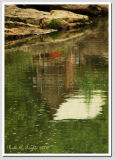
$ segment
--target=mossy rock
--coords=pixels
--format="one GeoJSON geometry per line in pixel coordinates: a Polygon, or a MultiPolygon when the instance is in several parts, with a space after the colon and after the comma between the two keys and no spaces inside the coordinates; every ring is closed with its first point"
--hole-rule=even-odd
{"type": "Polygon", "coordinates": [[[57,29],[65,29],[69,26],[68,22],[62,19],[53,19],[49,20],[43,20],[41,25],[43,29],[44,28],[57,29]]]}
{"type": "Polygon", "coordinates": [[[52,19],[48,25],[47,24],[47,28],[49,28],[58,29],[59,27],[59,20],[57,19],[52,19]]]}

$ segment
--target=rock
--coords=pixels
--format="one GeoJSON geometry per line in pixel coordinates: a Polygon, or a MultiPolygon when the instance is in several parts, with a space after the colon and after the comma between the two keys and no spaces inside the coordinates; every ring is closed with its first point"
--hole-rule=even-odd
{"type": "Polygon", "coordinates": [[[5,37],[7,38],[11,38],[9,37],[15,38],[32,35],[35,34],[39,35],[40,34],[47,33],[45,32],[47,31],[42,29],[50,29],[46,32],[48,33],[56,31],[52,29],[68,29],[73,27],[77,27],[82,25],[89,24],[89,20],[88,16],[78,14],[70,12],[71,11],[61,10],[52,10],[49,12],[39,11],[35,9],[29,9],[31,8],[23,9],[19,8],[15,5],[5,5],[5,37]],[[32,31],[33,29],[34,33],[32,31]],[[41,28],[42,30],[40,30],[41,28]]]}
{"type": "Polygon", "coordinates": [[[9,40],[23,38],[28,36],[37,35],[46,34],[57,31],[58,30],[50,29],[51,30],[46,29],[32,28],[33,27],[29,28],[24,29],[26,28],[24,27],[20,27],[18,28],[5,28],[5,38],[9,40]]]}
{"type": "Polygon", "coordinates": [[[35,10],[36,9],[21,9],[19,8],[15,5],[5,5],[5,38],[10,39],[14,39],[23,38],[23,37],[37,34],[38,35],[52,32],[57,31],[52,29],[47,29],[45,30],[41,29],[39,23],[40,25],[40,20],[47,15],[49,15],[49,13],[35,10]],[[34,30],[34,34],[33,32],[34,30]]]}
{"type": "Polygon", "coordinates": [[[103,14],[107,14],[108,12],[108,7],[109,9],[108,5],[100,5],[100,6],[102,13],[103,14]]]}
{"type": "Polygon", "coordinates": [[[71,11],[76,13],[88,15],[92,16],[96,16],[104,14],[107,14],[108,12],[108,5],[96,5],[90,4],[92,5],[85,5],[87,4],[83,5],[84,4],[80,5],[62,5],[58,6],[61,8],[59,9],[63,9],[71,11]]]}
{"type": "Polygon", "coordinates": [[[43,28],[47,28],[47,27],[51,28],[55,28],[59,29],[60,28],[65,29],[70,27],[71,26],[76,27],[83,24],[83,25],[86,24],[90,24],[86,22],[89,22],[89,20],[88,16],[86,16],[78,14],[73,13],[69,11],[61,10],[53,10],[51,11],[50,12],[50,16],[47,16],[47,18],[45,18],[41,21],[42,25],[43,28]]]}
{"type": "Polygon", "coordinates": [[[27,23],[20,22],[14,21],[7,21],[5,22],[5,26],[6,28],[10,28],[23,27],[35,27],[40,28],[40,26],[38,25],[34,25],[27,23]]]}
{"type": "Polygon", "coordinates": [[[53,9],[54,10],[58,10],[56,9],[61,10],[59,9],[64,10],[66,10],[74,12],[80,14],[88,15],[92,16],[96,16],[106,14],[108,14],[108,5],[104,4],[100,5],[102,4],[95,5],[97,4],[75,4],[77,5],[73,4],[75,5],[21,5],[21,7],[28,8],[34,8],[39,10],[50,11],[53,9]]]}
{"type": "Polygon", "coordinates": [[[23,9],[19,8],[15,5],[5,5],[5,21],[16,21],[26,23],[35,24],[33,25],[38,25],[40,24],[40,20],[48,16],[49,15],[51,14],[48,12],[39,11],[34,9],[23,9]]]}
{"type": "MultiPolygon", "coordinates": [[[[60,29],[58,28],[64,29],[69,27],[73,27],[77,26],[81,24],[85,24],[88,20],[88,16],[85,16],[76,14],[69,11],[57,10],[53,10],[50,12],[46,12],[40,11],[33,9],[23,9],[19,8],[15,5],[6,5],[5,8],[5,28],[6,26],[5,33],[5,37],[7,38],[11,38],[11,37],[15,38],[20,37],[36,34],[41,34],[45,33],[47,32],[45,30],[40,31],[40,27],[43,28],[49,28],[60,29]],[[34,34],[33,32],[34,30],[34,34]]],[[[49,33],[56,30],[49,30],[47,33],[49,33]]]]}

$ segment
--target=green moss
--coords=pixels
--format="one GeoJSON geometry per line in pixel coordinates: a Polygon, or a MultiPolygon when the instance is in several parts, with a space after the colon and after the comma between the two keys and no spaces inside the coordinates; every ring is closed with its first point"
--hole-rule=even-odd
{"type": "Polygon", "coordinates": [[[9,28],[8,25],[5,25],[5,28],[9,28]]]}
{"type": "Polygon", "coordinates": [[[84,23],[88,21],[88,20],[84,18],[80,21],[84,23]]]}
{"type": "Polygon", "coordinates": [[[46,26],[49,28],[58,29],[59,27],[59,20],[57,19],[52,19],[51,22],[46,26]]]}
{"type": "Polygon", "coordinates": [[[13,28],[17,27],[17,24],[13,23],[6,23],[5,26],[7,28],[13,28]]]}

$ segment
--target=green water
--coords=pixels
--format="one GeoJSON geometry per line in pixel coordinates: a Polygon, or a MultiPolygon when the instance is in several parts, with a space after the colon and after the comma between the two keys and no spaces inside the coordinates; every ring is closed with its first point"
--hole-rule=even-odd
{"type": "Polygon", "coordinates": [[[6,47],[5,62],[5,153],[108,153],[108,46],[107,18],[99,18],[94,25],[81,31],[76,30],[72,32],[62,31],[54,34],[46,35],[39,37],[36,39],[27,40],[25,42],[6,47]]]}

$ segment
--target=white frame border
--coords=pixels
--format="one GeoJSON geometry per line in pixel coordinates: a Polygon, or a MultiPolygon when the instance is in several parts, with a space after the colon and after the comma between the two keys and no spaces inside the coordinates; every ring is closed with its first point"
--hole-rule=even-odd
{"type": "Polygon", "coordinates": [[[2,156],[5,157],[112,157],[112,104],[112,98],[111,93],[112,95],[111,86],[111,74],[112,70],[111,59],[111,44],[112,46],[111,39],[111,11],[112,13],[111,6],[111,2],[44,2],[46,3],[40,2],[21,2],[17,2],[13,1],[15,2],[2,2],[2,116],[3,114],[2,119],[2,156]],[[108,35],[109,51],[108,49],[109,55],[109,64],[108,68],[109,72],[108,77],[109,75],[109,82],[108,86],[109,86],[108,92],[109,96],[108,97],[109,101],[108,110],[109,108],[108,113],[109,118],[108,120],[109,138],[108,136],[109,144],[109,153],[103,154],[68,154],[40,154],[42,153],[34,154],[27,154],[29,153],[23,154],[7,154],[3,151],[5,151],[5,93],[4,89],[5,79],[4,75],[5,71],[4,62],[5,58],[4,57],[4,50],[5,52],[4,46],[5,42],[4,37],[4,21],[5,23],[4,16],[4,6],[7,4],[45,4],[43,5],[52,4],[85,4],[107,4],[109,7],[109,14],[108,18],[109,22],[108,29],[109,37],[108,35]]]}

